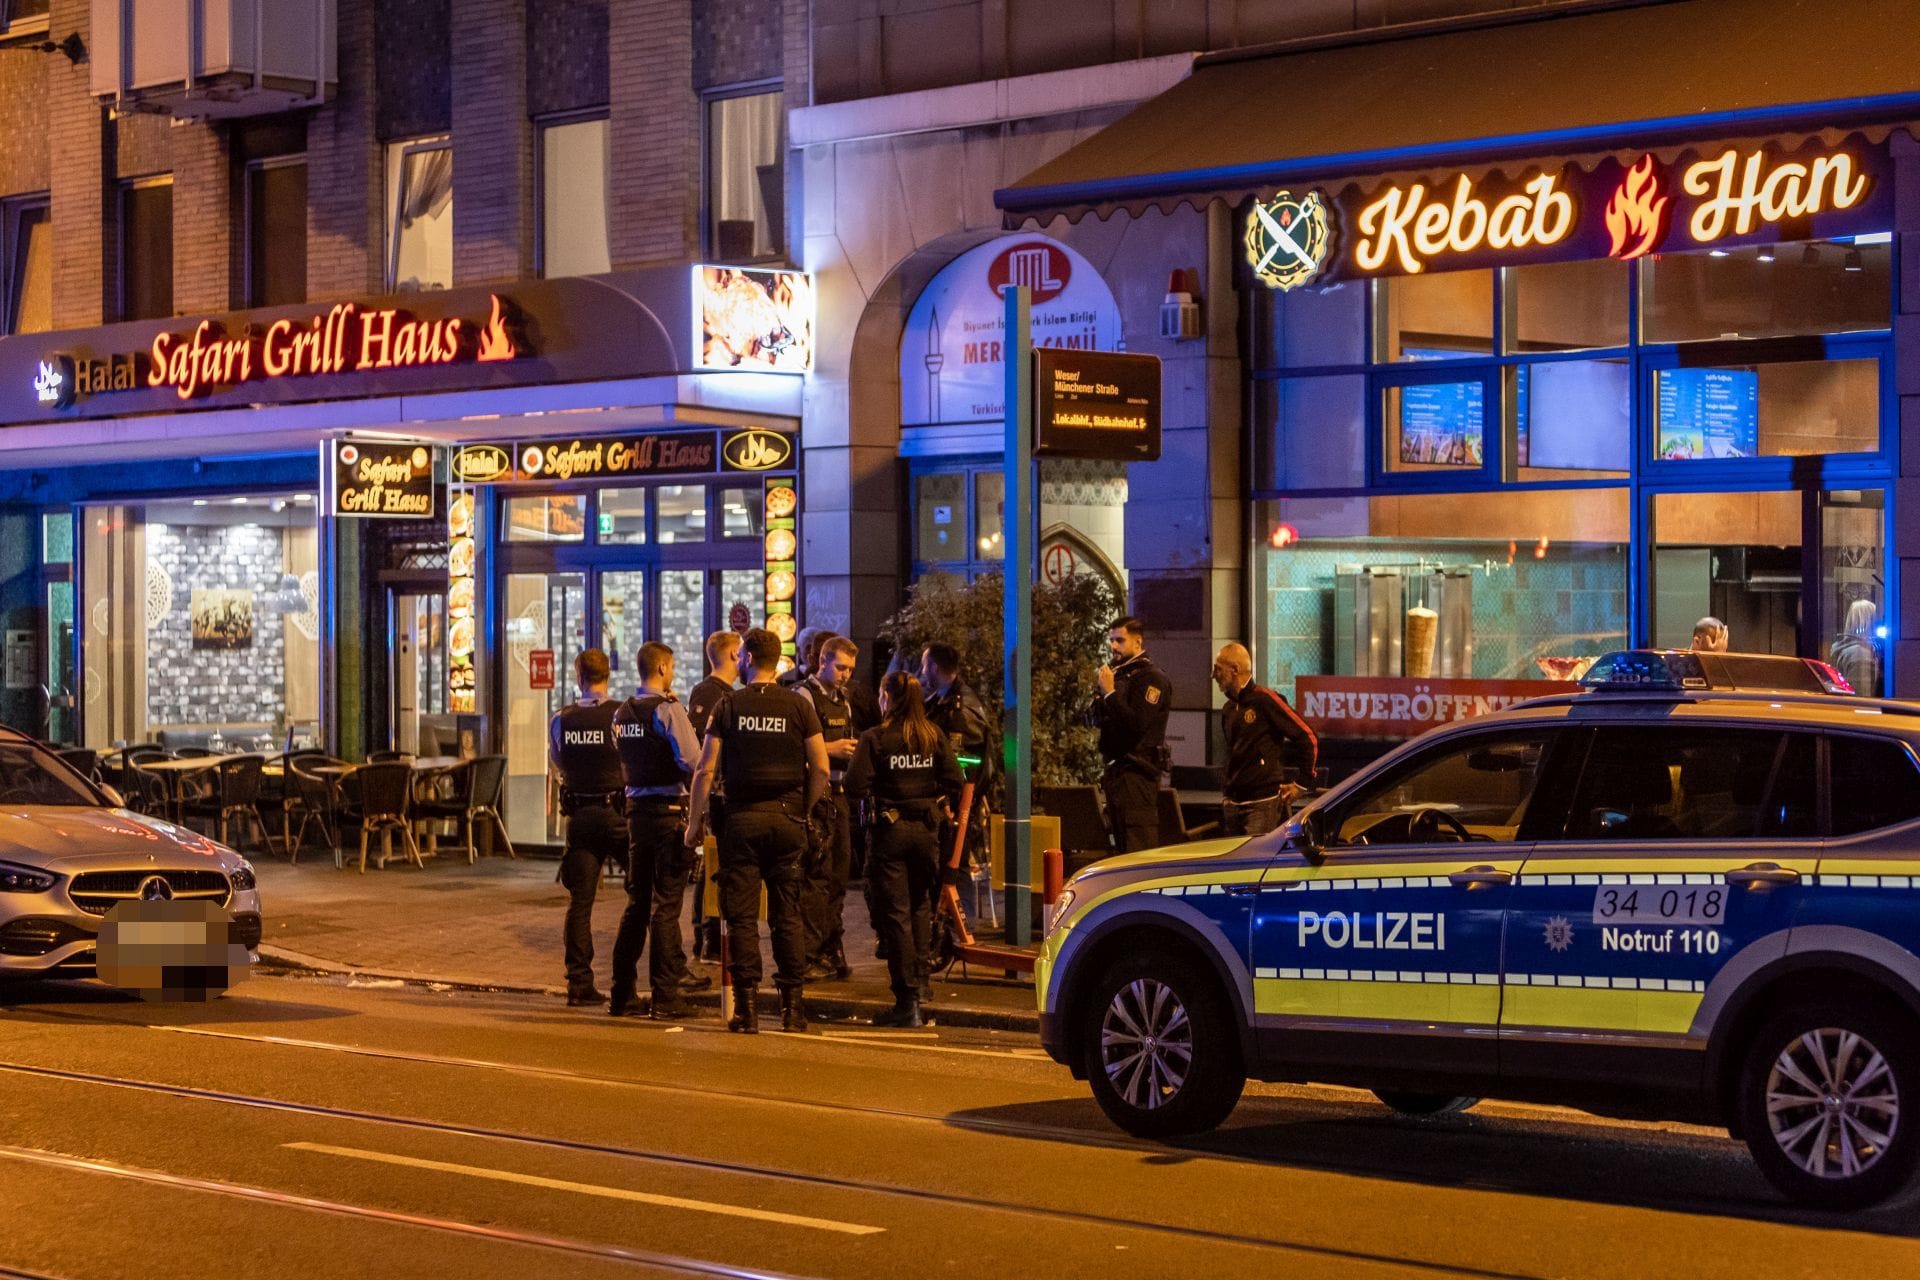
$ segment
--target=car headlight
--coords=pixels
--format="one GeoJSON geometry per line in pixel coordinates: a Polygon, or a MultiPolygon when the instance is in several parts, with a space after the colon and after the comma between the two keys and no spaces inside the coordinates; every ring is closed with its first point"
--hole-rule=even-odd
{"type": "Polygon", "coordinates": [[[36,868],[9,863],[0,862],[0,892],[21,893],[40,893],[52,888],[62,878],[57,874],[36,868]]]}
{"type": "Polygon", "coordinates": [[[1050,937],[1056,931],[1067,917],[1075,900],[1075,893],[1072,888],[1064,889],[1052,904],[1046,907],[1044,921],[1044,937],[1050,937]]]}
{"type": "Polygon", "coordinates": [[[233,889],[237,892],[241,892],[254,890],[257,886],[255,870],[251,863],[243,860],[240,865],[239,869],[233,872],[230,877],[233,889]]]}

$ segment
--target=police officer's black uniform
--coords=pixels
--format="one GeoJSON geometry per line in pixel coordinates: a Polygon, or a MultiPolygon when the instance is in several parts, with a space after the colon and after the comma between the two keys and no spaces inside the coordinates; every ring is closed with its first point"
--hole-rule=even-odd
{"type": "MultiPolygon", "coordinates": [[[[846,765],[829,757],[830,787],[815,815],[814,843],[809,852],[803,895],[808,969],[829,971],[842,981],[851,976],[844,950],[843,915],[851,867],[851,816],[845,787],[846,765]]],[[[821,723],[824,743],[828,744],[856,737],[853,707],[846,688],[829,688],[814,675],[795,687],[811,700],[821,723]]]]}
{"type": "Polygon", "coordinates": [[[866,798],[871,841],[867,873],[887,957],[896,1010],[875,1020],[885,1025],[918,1026],[920,990],[928,981],[925,958],[930,946],[933,896],[939,891],[941,850],[936,846],[945,804],[959,796],[963,778],[952,748],[942,735],[931,754],[912,750],[898,726],[880,726],[863,733],[847,770],[846,789],[850,798],[866,798]]]}
{"type": "Polygon", "coordinates": [[[823,731],[810,699],[767,682],[732,691],[713,712],[707,734],[721,743],[719,771],[728,798],[725,828],[719,835],[721,896],[730,949],[729,972],[737,1000],[751,1003],[762,972],[758,933],[759,889],[766,885],[776,985],[787,1008],[796,1008],[805,970],[805,940],[800,898],[808,834],[805,805],[808,770],[807,740],[823,731]]]}
{"type": "MultiPolygon", "coordinates": [[[[720,953],[719,918],[705,915],[706,887],[705,859],[697,857],[692,885],[694,934],[693,954],[697,958],[717,963],[720,953]]],[[[694,686],[685,702],[688,716],[698,740],[704,742],[711,715],[722,699],[733,690],[734,685],[709,674],[694,686]]],[[[709,828],[716,833],[724,826],[724,799],[717,786],[709,801],[709,828]]]]}
{"type": "Polygon", "coordinates": [[[1102,787],[1118,852],[1135,852],[1159,845],[1158,786],[1165,764],[1165,732],[1173,689],[1167,678],[1143,652],[1113,667],[1114,690],[1094,702],[1094,719],[1099,731],[1099,750],[1104,764],[1102,787]]]}
{"type": "Polygon", "coordinates": [[[1283,792],[1290,769],[1298,779],[1310,780],[1317,764],[1317,736],[1278,693],[1250,681],[1237,693],[1228,697],[1220,715],[1227,753],[1223,790],[1222,835],[1264,835],[1277,827],[1286,813],[1283,792]]]}
{"type": "Polygon", "coordinates": [[[564,952],[570,1004],[597,1003],[601,997],[593,985],[592,911],[603,861],[613,859],[625,866],[628,856],[628,837],[621,811],[624,783],[612,725],[617,703],[590,695],[558,711],[550,724],[550,754],[560,771],[562,813],[568,816],[560,878],[571,894],[564,927],[564,952]]]}
{"type": "Polygon", "coordinates": [[[627,888],[629,899],[614,945],[611,1008],[615,1016],[633,1011],[639,956],[650,940],[649,975],[655,1017],[684,1016],[688,1011],[681,993],[687,979],[686,959],[681,940],[679,916],[696,850],[688,850],[682,837],[687,812],[686,785],[696,761],[697,742],[685,712],[671,693],[644,690],[617,708],[612,723],[623,771],[630,858],[627,888]]]}
{"type": "MultiPolygon", "coordinates": [[[[975,783],[975,792],[966,837],[968,856],[977,859],[986,846],[987,806],[987,784],[992,755],[990,744],[991,727],[983,702],[957,674],[945,690],[935,694],[930,688],[924,696],[927,717],[945,737],[956,757],[979,762],[962,766],[964,776],[975,783]]],[[[943,874],[958,832],[957,810],[944,819],[938,833],[938,855],[943,874]]],[[[929,910],[934,910],[939,898],[939,884],[936,880],[929,893],[929,910]]],[[[930,953],[923,953],[923,961],[930,959],[930,953]]]]}

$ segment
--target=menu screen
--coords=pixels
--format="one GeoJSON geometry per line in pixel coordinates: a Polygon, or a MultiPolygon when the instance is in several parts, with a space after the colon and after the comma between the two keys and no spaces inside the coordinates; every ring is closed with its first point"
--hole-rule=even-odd
{"type": "Polygon", "coordinates": [[[1484,386],[1479,380],[1461,382],[1407,385],[1400,389],[1400,428],[1399,461],[1404,464],[1430,464],[1475,467],[1482,465],[1484,454],[1484,386]]]}
{"type": "Polygon", "coordinates": [[[1661,371],[1657,377],[1658,456],[1662,459],[1685,460],[1753,457],[1758,453],[1758,372],[1751,369],[1679,369],[1661,371]]]}

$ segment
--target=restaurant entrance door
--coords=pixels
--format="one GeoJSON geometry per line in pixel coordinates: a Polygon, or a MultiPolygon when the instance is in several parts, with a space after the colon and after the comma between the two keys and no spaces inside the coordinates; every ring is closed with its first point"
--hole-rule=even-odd
{"type": "Polygon", "coordinates": [[[388,592],[389,650],[389,735],[391,748],[418,756],[456,755],[455,724],[449,712],[446,632],[448,599],[442,586],[389,585],[388,592]]]}

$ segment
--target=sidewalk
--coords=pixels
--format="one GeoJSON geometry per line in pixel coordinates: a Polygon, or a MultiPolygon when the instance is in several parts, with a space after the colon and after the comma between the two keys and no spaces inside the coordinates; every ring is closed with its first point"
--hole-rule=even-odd
{"type": "MultiPolygon", "coordinates": [[[[555,881],[556,861],[486,858],[473,865],[444,856],[419,869],[397,859],[382,870],[337,870],[323,854],[291,866],[270,855],[256,861],[266,921],[260,953],[266,963],[354,975],[564,996],[560,932],[568,893],[555,881]]],[[[975,969],[965,981],[957,967],[934,978],[935,1000],[924,1011],[937,1024],[1036,1031],[1037,1019],[1031,978],[1006,979],[1002,972],[975,969]]],[[[874,938],[857,888],[848,898],[846,914],[847,955],[855,973],[850,981],[809,986],[808,1010],[823,1019],[867,1018],[892,1004],[885,963],[874,958],[874,938]]],[[[619,879],[603,879],[594,912],[595,978],[600,989],[608,988],[613,940],[627,898],[619,879]]],[[[693,971],[714,977],[716,990],[694,997],[706,1009],[718,1008],[719,968],[695,962],[693,971]]],[[[772,963],[763,926],[763,964],[772,963]]]]}

